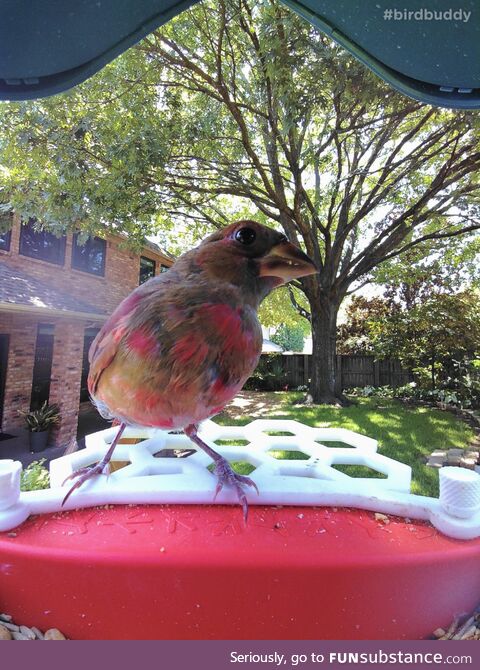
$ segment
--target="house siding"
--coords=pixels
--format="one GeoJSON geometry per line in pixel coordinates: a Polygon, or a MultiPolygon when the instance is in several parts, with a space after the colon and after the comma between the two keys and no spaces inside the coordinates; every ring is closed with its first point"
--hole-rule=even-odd
{"type": "MultiPolygon", "coordinates": [[[[0,333],[10,335],[4,398],[2,428],[4,432],[13,432],[24,425],[18,410],[28,410],[30,406],[36,341],[38,325],[47,323],[54,326],[54,343],[49,402],[59,404],[61,423],[52,431],[50,445],[69,447],[76,436],[79,409],[83,351],[85,328],[102,326],[102,319],[74,317],[69,315],[59,318],[48,314],[16,313],[0,310],[0,333]]],[[[10,248],[9,252],[0,250],[0,260],[11,268],[13,272],[17,269],[61,292],[88,303],[108,314],[138,285],[140,255],[156,260],[156,274],[160,273],[161,265],[171,265],[173,261],[167,256],[146,247],[137,253],[125,247],[125,240],[115,236],[106,236],[105,277],[100,277],[72,268],[72,234],[67,234],[64,265],[60,266],[41,260],[19,255],[20,221],[14,216],[10,248]]]]}
{"type": "Polygon", "coordinates": [[[32,385],[37,321],[32,318],[7,314],[0,312],[0,333],[10,335],[9,344],[2,424],[5,432],[13,431],[23,425],[23,419],[17,412],[21,409],[29,409],[32,385]]]}
{"type": "Polygon", "coordinates": [[[84,334],[84,327],[80,324],[61,321],[55,325],[50,395],[49,402],[59,406],[61,420],[59,424],[55,427],[52,436],[54,443],[68,446],[71,441],[75,439],[78,421],[84,334]]]}

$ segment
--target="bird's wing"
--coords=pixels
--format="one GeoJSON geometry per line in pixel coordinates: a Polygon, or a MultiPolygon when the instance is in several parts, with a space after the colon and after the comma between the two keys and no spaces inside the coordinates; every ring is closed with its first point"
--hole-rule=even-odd
{"type": "Polygon", "coordinates": [[[118,350],[119,343],[125,333],[129,321],[136,308],[145,296],[149,295],[157,290],[161,281],[150,280],[136,289],[126,298],[120,304],[105,323],[93,341],[89,351],[89,360],[90,366],[88,378],[88,386],[90,394],[94,395],[103,372],[112,362],[118,350]]]}

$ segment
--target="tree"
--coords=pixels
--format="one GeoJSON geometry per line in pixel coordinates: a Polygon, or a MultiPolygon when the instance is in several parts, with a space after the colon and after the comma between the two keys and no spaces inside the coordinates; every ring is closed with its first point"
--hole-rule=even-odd
{"type": "Polygon", "coordinates": [[[375,352],[380,356],[394,356],[400,359],[403,365],[408,368],[416,368],[429,367],[431,388],[435,389],[439,380],[439,373],[453,373],[453,362],[475,357],[480,351],[480,295],[475,291],[470,290],[453,294],[437,293],[406,304],[402,307],[397,303],[396,308],[390,314],[370,323],[370,332],[373,339],[375,352]]]}
{"type": "Polygon", "coordinates": [[[353,354],[361,354],[365,355],[374,353],[374,345],[371,331],[373,323],[377,324],[381,324],[382,320],[391,312],[388,302],[383,298],[367,298],[359,295],[353,296],[347,307],[345,322],[340,325],[337,330],[337,353],[346,355],[353,354]]]}
{"type": "Polygon", "coordinates": [[[152,221],[167,227],[192,222],[199,233],[252,210],[258,219],[279,227],[315,259],[320,273],[296,283],[310,305],[303,315],[311,322],[313,341],[311,396],[314,402],[336,402],[335,387],[336,320],[340,303],[353,289],[370,280],[377,267],[414,249],[425,257],[434,243],[439,254],[454,238],[470,235],[480,228],[478,213],[480,155],[475,114],[430,108],[396,94],[345,52],[275,0],[215,0],[197,5],[160,29],[76,91],[60,99],[3,107],[3,199],[23,215],[32,213],[52,226],[81,224],[88,229],[100,224],[122,227],[134,234],[137,220],[144,235],[152,221]]]}
{"type": "Polygon", "coordinates": [[[433,294],[444,293],[458,293],[468,286],[472,291],[480,287],[480,235],[470,240],[465,236],[451,239],[447,248],[439,250],[434,245],[430,243],[427,255],[424,249],[412,248],[400,256],[379,266],[375,272],[375,282],[384,286],[384,296],[392,308],[398,304],[407,309],[422,302],[433,294]]]}
{"type": "Polygon", "coordinates": [[[272,341],[282,347],[286,351],[302,352],[304,344],[304,332],[300,326],[290,326],[283,324],[278,327],[278,328],[274,335],[271,338],[272,341]]]}
{"type": "Polygon", "coordinates": [[[304,337],[309,336],[311,331],[309,321],[300,312],[304,314],[308,314],[308,303],[306,303],[305,296],[297,289],[289,286],[287,287],[281,287],[269,295],[260,306],[259,314],[259,318],[263,326],[277,328],[283,325],[289,328],[294,328],[299,329],[304,337]]]}

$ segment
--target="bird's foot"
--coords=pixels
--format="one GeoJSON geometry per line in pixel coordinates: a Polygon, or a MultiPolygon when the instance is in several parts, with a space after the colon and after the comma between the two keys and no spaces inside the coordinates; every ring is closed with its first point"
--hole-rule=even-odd
{"type": "Polygon", "coordinates": [[[235,489],[239,501],[242,506],[244,519],[246,523],[248,516],[248,504],[243,486],[252,486],[259,495],[258,488],[254,481],[248,477],[235,473],[228,461],[203,441],[197,434],[198,428],[197,424],[192,424],[184,428],[184,433],[189,437],[191,441],[207,453],[214,462],[214,468],[213,473],[217,476],[218,481],[214,497],[214,501],[224,485],[228,485],[235,489]]]}
{"type": "Polygon", "coordinates": [[[108,450],[101,460],[94,465],[84,467],[74,472],[65,479],[62,485],[69,480],[72,479],[78,478],[74,485],[73,485],[64,498],[62,502],[62,506],[64,505],[72,493],[86,481],[99,474],[103,474],[106,466],[109,462],[118,443],[126,427],[126,423],[121,423],[119,429],[108,450]]]}
{"type": "Polygon", "coordinates": [[[243,486],[252,486],[259,495],[258,488],[254,481],[248,477],[243,475],[237,474],[225,458],[220,457],[215,461],[214,473],[218,479],[214,497],[214,501],[224,485],[231,486],[236,492],[239,502],[242,506],[244,519],[247,523],[248,513],[248,503],[243,486]]]}
{"type": "Polygon", "coordinates": [[[77,489],[86,481],[100,474],[104,474],[105,462],[100,461],[95,465],[84,467],[74,472],[63,481],[62,486],[69,480],[77,478],[77,480],[63,499],[62,506],[64,505],[72,493],[77,489]]]}

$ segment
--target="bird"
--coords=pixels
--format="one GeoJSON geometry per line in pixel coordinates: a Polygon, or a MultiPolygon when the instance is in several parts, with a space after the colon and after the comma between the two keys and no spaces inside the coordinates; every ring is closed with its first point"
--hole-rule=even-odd
{"type": "Polygon", "coordinates": [[[313,261],[281,232],[252,220],[240,220],[218,230],[208,236],[195,248],[181,255],[169,270],[144,282],[120,303],[97,334],[89,350],[88,388],[92,402],[104,418],[117,421],[119,429],[107,452],[97,464],[79,469],[66,478],[76,480],[63,500],[62,506],[72,493],[93,476],[103,473],[126,426],[142,426],[181,431],[213,460],[217,483],[214,499],[225,485],[235,489],[246,522],[249,509],[244,487],[258,488],[251,478],[235,473],[228,461],[198,437],[199,424],[222,411],[241,389],[259,361],[263,339],[257,311],[263,299],[274,289],[294,279],[313,274],[318,271],[313,261]]]}

